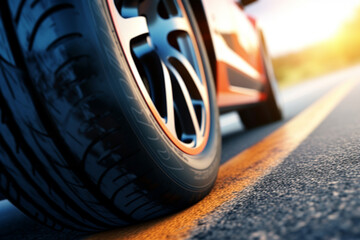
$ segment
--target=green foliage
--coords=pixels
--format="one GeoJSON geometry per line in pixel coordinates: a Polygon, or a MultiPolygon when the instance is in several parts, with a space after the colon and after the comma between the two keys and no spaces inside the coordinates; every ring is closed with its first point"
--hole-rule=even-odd
{"type": "Polygon", "coordinates": [[[334,37],[323,42],[315,44],[298,52],[292,53],[274,58],[273,63],[275,74],[282,88],[310,78],[325,74],[354,64],[360,62],[360,8],[352,19],[345,23],[334,37]]]}

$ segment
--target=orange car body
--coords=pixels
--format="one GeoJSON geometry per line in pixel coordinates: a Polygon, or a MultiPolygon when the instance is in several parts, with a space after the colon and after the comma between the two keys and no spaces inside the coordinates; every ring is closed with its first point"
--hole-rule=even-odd
{"type": "Polygon", "coordinates": [[[207,47],[211,46],[214,60],[212,63],[213,71],[216,82],[217,96],[217,101],[221,111],[231,110],[235,107],[256,103],[266,100],[267,96],[266,91],[267,80],[262,51],[262,42],[257,25],[255,20],[246,14],[240,4],[234,0],[222,0],[221,3],[216,0],[203,0],[202,2],[210,37],[205,39],[207,47]]]}

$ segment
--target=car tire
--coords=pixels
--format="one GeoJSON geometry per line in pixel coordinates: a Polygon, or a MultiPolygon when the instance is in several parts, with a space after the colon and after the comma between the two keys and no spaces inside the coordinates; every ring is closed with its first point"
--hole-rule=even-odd
{"type": "Polygon", "coordinates": [[[280,107],[278,96],[278,89],[276,78],[274,74],[272,65],[270,57],[269,57],[264,37],[261,31],[258,30],[259,34],[259,38],[261,43],[261,53],[263,61],[263,65],[265,70],[265,74],[267,79],[266,92],[267,97],[265,101],[243,109],[238,110],[240,117],[245,128],[250,129],[254,128],[281,120],[283,118],[281,106],[280,107]]]}
{"type": "MultiPolygon", "coordinates": [[[[54,229],[70,228],[85,231],[99,231],[151,219],[171,213],[195,203],[208,194],[214,184],[219,166],[221,141],[213,80],[203,43],[188,1],[169,1],[165,7],[172,7],[181,12],[183,21],[188,22],[188,31],[170,29],[175,35],[169,39],[156,40],[149,29],[148,35],[136,36],[134,48],[126,54],[126,45],[134,41],[124,41],[118,33],[116,18],[131,19],[131,16],[121,16],[121,1],[90,1],[85,0],[3,1],[1,8],[0,37],[1,44],[0,51],[0,187],[5,196],[31,217],[54,229]],[[163,59],[156,44],[164,40],[172,41],[169,46],[174,48],[174,58],[171,63],[163,59]],[[175,40],[186,35],[189,42],[185,47],[193,47],[192,52],[186,52],[175,40]],[[163,85],[158,91],[159,82],[153,83],[162,72],[164,80],[160,83],[172,84],[172,91],[170,95],[163,85]],[[160,114],[164,107],[160,100],[166,101],[165,116],[160,114]],[[119,12],[114,18],[114,5],[119,12]],[[170,115],[171,104],[176,112],[170,115]],[[194,71],[200,79],[192,78],[194,71]],[[188,59],[191,54],[195,55],[195,59],[188,59]],[[143,51],[145,45],[149,48],[143,51]]],[[[160,18],[172,19],[162,2],[160,18]]]]}
{"type": "Polygon", "coordinates": [[[273,94],[272,89],[269,89],[268,93],[268,97],[266,101],[264,102],[248,108],[239,110],[238,112],[240,116],[242,122],[245,127],[245,128],[250,129],[258,127],[264,125],[272,123],[278,121],[282,119],[282,113],[280,109],[279,111],[278,105],[273,94]]]}

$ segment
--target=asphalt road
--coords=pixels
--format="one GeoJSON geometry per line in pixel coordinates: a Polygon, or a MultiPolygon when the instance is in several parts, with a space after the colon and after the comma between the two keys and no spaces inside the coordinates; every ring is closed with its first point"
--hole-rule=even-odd
{"type": "MultiPolygon", "coordinates": [[[[349,94],[308,138],[280,164],[254,184],[237,193],[235,198],[223,205],[205,218],[200,220],[190,235],[190,239],[360,239],[360,128],[360,86],[358,85],[349,94]]],[[[280,122],[249,131],[244,130],[238,117],[234,112],[221,117],[221,123],[223,138],[223,146],[222,163],[227,161],[245,149],[255,144],[291,119],[339,83],[350,78],[360,77],[360,67],[354,67],[300,85],[282,92],[281,97],[283,101],[285,120],[280,122]]],[[[3,199],[0,203],[0,239],[78,239],[83,237],[79,233],[73,232],[61,233],[50,230],[33,221],[25,216],[7,201],[3,199]]]]}
{"type": "Polygon", "coordinates": [[[254,185],[241,192],[231,201],[206,218],[199,221],[198,225],[191,234],[191,239],[360,239],[360,88],[359,84],[350,93],[309,137],[279,165],[254,185]]]}

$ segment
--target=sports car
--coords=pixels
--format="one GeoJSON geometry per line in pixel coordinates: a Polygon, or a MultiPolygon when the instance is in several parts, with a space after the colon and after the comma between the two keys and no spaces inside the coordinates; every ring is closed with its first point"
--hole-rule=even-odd
{"type": "Polygon", "coordinates": [[[3,194],[29,216],[54,229],[70,228],[85,231],[98,231],[151,219],[171,213],[195,203],[207,195],[216,181],[221,152],[221,137],[219,125],[219,112],[238,111],[246,129],[281,120],[281,111],[277,101],[276,86],[264,38],[256,21],[244,12],[244,7],[254,0],[211,0],[2,0],[0,10],[0,186],[3,194]]]}

